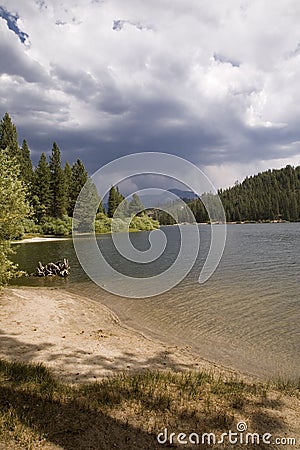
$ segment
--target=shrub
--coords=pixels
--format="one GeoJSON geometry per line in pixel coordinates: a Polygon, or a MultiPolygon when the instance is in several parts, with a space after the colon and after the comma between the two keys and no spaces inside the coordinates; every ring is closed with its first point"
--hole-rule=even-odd
{"type": "Polygon", "coordinates": [[[50,235],[63,236],[67,236],[71,234],[72,232],[72,218],[65,216],[64,215],[62,219],[58,218],[48,217],[44,218],[41,224],[41,227],[43,234],[50,235]]]}

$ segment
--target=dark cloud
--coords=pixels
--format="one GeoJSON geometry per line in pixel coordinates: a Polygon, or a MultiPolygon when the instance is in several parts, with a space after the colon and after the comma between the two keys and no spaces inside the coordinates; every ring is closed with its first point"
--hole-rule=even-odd
{"type": "Polygon", "coordinates": [[[0,45],[0,74],[6,74],[15,76],[19,76],[25,79],[28,83],[37,82],[43,82],[48,78],[45,72],[38,62],[33,61],[27,58],[26,55],[22,55],[15,46],[7,46],[5,42],[1,40],[0,45]]]}
{"type": "Polygon", "coordinates": [[[85,101],[90,101],[95,97],[100,86],[99,82],[88,73],[82,69],[72,69],[72,68],[60,65],[51,64],[50,74],[51,76],[51,81],[54,86],[66,93],[73,95],[78,99],[85,101]]]}
{"type": "MultiPolygon", "coordinates": [[[[11,31],[3,29],[2,36],[0,42],[0,74],[6,74],[14,76],[20,76],[29,83],[36,82],[44,82],[49,78],[41,65],[37,61],[33,60],[24,52],[24,48],[17,39],[15,35],[12,35],[11,31]]],[[[0,18],[0,29],[3,28],[3,20],[0,18]]],[[[13,97],[13,95],[5,95],[5,97],[13,97]]]]}
{"type": "MultiPolygon", "coordinates": [[[[133,0],[125,9],[123,1],[107,2],[77,0],[76,4],[68,0],[62,6],[58,3],[38,0],[29,7],[25,1],[9,19],[16,25],[19,16],[30,35],[31,46],[26,48],[16,31],[7,29],[8,18],[1,19],[3,35],[0,45],[0,75],[5,74],[0,79],[0,113],[9,112],[17,126],[20,138],[27,138],[36,163],[41,151],[50,152],[54,139],[63,151],[63,159],[71,162],[81,158],[91,174],[102,165],[118,157],[131,153],[151,151],[165,152],[184,157],[202,167],[213,167],[216,173],[223,164],[229,169],[236,164],[254,170],[271,161],[300,157],[299,106],[300,102],[299,79],[300,61],[298,56],[300,37],[296,14],[285,14],[286,9],[277,3],[272,9],[256,0],[245,9],[233,8],[232,13],[225,4],[188,0],[188,7],[176,0],[172,3],[155,1],[149,5],[133,0]]],[[[287,0],[293,11],[295,2],[287,0]]]]}

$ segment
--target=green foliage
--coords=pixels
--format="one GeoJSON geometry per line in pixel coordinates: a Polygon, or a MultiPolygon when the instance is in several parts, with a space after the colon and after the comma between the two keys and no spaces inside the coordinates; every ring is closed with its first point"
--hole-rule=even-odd
{"type": "Polygon", "coordinates": [[[7,285],[10,279],[14,278],[19,275],[18,268],[9,258],[10,255],[14,253],[10,245],[9,241],[0,241],[0,287],[7,285]]]}
{"type": "MultiPolygon", "coordinates": [[[[0,234],[3,227],[3,239],[16,239],[22,236],[23,232],[31,234],[69,235],[72,231],[72,221],[73,211],[79,195],[80,200],[77,204],[76,215],[73,226],[74,230],[81,232],[91,232],[94,228],[94,222],[96,233],[104,233],[111,232],[111,226],[112,222],[106,215],[98,195],[96,187],[88,175],[82,162],[79,158],[72,166],[67,162],[62,170],[60,150],[55,142],[53,144],[52,153],[48,164],[45,152],[41,154],[37,167],[33,170],[29,149],[26,140],[23,140],[22,149],[19,148],[16,128],[8,114],[4,115],[0,125],[0,149],[7,149],[6,153],[8,157],[14,155],[14,167],[13,171],[15,178],[9,191],[22,201],[29,199],[33,212],[32,218],[25,218],[21,208],[16,205],[10,211],[9,217],[5,224],[0,221],[0,234]],[[24,181],[27,187],[20,198],[15,191],[21,184],[24,188],[24,181]],[[96,219],[94,220],[96,211],[98,213],[96,219]],[[22,219],[17,218],[19,212],[22,219]]],[[[128,229],[128,223],[130,216],[136,214],[138,210],[144,208],[138,197],[134,194],[130,208],[118,188],[112,187],[110,191],[108,210],[108,215],[112,217],[117,207],[122,204],[118,211],[119,217],[114,223],[114,231],[124,231],[128,229]]],[[[156,228],[158,224],[146,216],[140,219],[134,218],[129,227],[133,230],[148,230],[156,228]]],[[[3,214],[11,204],[6,200],[9,193],[5,191],[2,198],[4,203],[3,214]]]]}
{"type": "Polygon", "coordinates": [[[128,218],[133,215],[141,213],[145,208],[137,194],[133,194],[132,200],[128,203],[123,195],[119,191],[118,186],[116,189],[113,185],[109,191],[108,206],[108,217],[113,217],[117,208],[118,208],[117,214],[117,218],[123,219],[128,218]]]}
{"type": "Polygon", "coordinates": [[[128,205],[126,201],[125,202],[125,197],[119,192],[119,188],[114,188],[116,187],[112,186],[109,192],[108,205],[108,211],[107,213],[109,218],[113,217],[114,214],[119,205],[122,204],[118,211],[118,217],[125,216],[129,215],[128,214],[128,205]]]}
{"type": "Polygon", "coordinates": [[[141,213],[145,208],[138,195],[137,194],[133,194],[132,199],[129,204],[129,212],[131,215],[135,215],[141,213]]]}
{"type": "Polygon", "coordinates": [[[128,224],[130,231],[144,231],[153,230],[159,227],[159,222],[151,218],[145,214],[141,216],[136,216],[131,219],[111,218],[102,213],[98,213],[96,216],[95,225],[95,233],[110,233],[111,231],[116,232],[124,232],[128,230],[128,224]]]}
{"type": "Polygon", "coordinates": [[[105,214],[100,212],[96,215],[95,224],[95,233],[97,234],[106,233],[110,233],[111,231],[111,219],[106,216],[105,214]]]}
{"type": "Polygon", "coordinates": [[[33,180],[33,194],[32,203],[34,211],[34,216],[38,222],[45,216],[50,214],[51,202],[50,181],[51,175],[49,165],[47,161],[44,151],[41,155],[39,162],[35,170],[33,180]]]}
{"type": "Polygon", "coordinates": [[[24,231],[23,220],[30,214],[30,209],[26,199],[26,189],[23,182],[20,178],[20,170],[15,157],[10,157],[8,150],[2,150],[0,153],[0,285],[6,284],[10,279],[18,274],[16,266],[9,260],[9,256],[12,252],[9,241],[21,237],[24,231]]]}
{"type": "MultiPolygon", "coordinates": [[[[277,170],[269,170],[254,176],[248,177],[241,183],[235,183],[235,186],[224,190],[220,189],[218,193],[224,207],[226,214],[227,221],[238,222],[246,221],[253,222],[262,221],[266,222],[271,221],[300,221],[300,167],[285,166],[287,167],[277,170]]],[[[187,202],[195,217],[198,223],[210,221],[207,212],[201,200],[197,199],[187,202]]],[[[155,212],[154,217],[158,218],[161,224],[168,224],[172,222],[165,212],[155,212]]],[[[202,198],[214,205],[212,194],[203,194],[202,198]]]]}
{"type": "Polygon", "coordinates": [[[116,209],[119,204],[119,195],[117,191],[113,185],[110,189],[109,193],[108,202],[108,209],[107,213],[109,218],[112,218],[116,209]]]}
{"type": "Polygon", "coordinates": [[[164,225],[173,225],[177,222],[176,221],[172,216],[171,214],[165,211],[157,209],[154,209],[150,211],[153,218],[161,224],[164,225]]]}
{"type": "Polygon", "coordinates": [[[54,217],[44,217],[40,225],[42,233],[47,235],[66,236],[70,235],[72,232],[72,218],[71,218],[66,215],[65,214],[62,218],[54,217]]]}
{"type": "Polygon", "coordinates": [[[52,198],[51,211],[51,215],[56,218],[62,218],[66,213],[66,200],[65,181],[64,172],[61,166],[61,158],[60,149],[54,141],[51,155],[49,164],[51,176],[50,181],[51,194],[52,198]]]}
{"type": "Polygon", "coordinates": [[[20,153],[20,174],[24,182],[30,187],[33,179],[33,168],[30,156],[30,151],[27,144],[26,140],[24,138],[22,145],[22,147],[20,153]]]}
{"type": "Polygon", "coordinates": [[[100,213],[105,214],[105,212],[102,201],[99,202],[98,211],[96,212],[100,213]]]}
{"type": "Polygon", "coordinates": [[[77,158],[77,160],[72,166],[71,171],[69,193],[68,214],[72,217],[75,204],[77,200],[78,196],[86,182],[87,182],[88,176],[87,172],[81,160],[77,158]]]}
{"type": "Polygon", "coordinates": [[[115,217],[112,220],[111,218],[112,223],[111,226],[111,230],[113,233],[126,232],[129,230],[129,220],[122,220],[121,218],[115,217]]]}
{"type": "Polygon", "coordinates": [[[20,171],[16,158],[11,157],[5,149],[0,152],[0,241],[7,240],[11,240],[19,237],[23,232],[22,220],[29,214],[30,210],[28,203],[27,205],[26,196],[27,192],[23,182],[19,177],[20,171]]]}
{"type": "Polygon", "coordinates": [[[92,179],[88,178],[86,183],[81,191],[76,203],[74,218],[73,229],[78,232],[92,232],[94,228],[94,221],[96,213],[98,209],[100,199],[99,198],[97,189],[92,179]]]}
{"type": "Polygon", "coordinates": [[[133,230],[139,230],[148,231],[153,230],[159,228],[160,225],[158,221],[151,218],[146,214],[144,214],[140,216],[134,216],[131,221],[130,224],[130,229],[133,230]]]}
{"type": "Polygon", "coordinates": [[[300,220],[300,167],[294,168],[288,165],[284,168],[279,170],[269,170],[254,176],[248,177],[241,183],[237,183],[234,187],[224,190],[220,190],[219,194],[225,209],[228,221],[258,221],[287,220],[295,221],[300,220]]]}
{"type": "Polygon", "coordinates": [[[16,128],[11,119],[8,113],[5,114],[0,123],[0,149],[4,150],[7,149],[9,155],[13,157],[17,157],[19,162],[20,151],[18,143],[18,139],[17,132],[16,128]]]}
{"type": "Polygon", "coordinates": [[[65,191],[65,204],[68,215],[71,216],[73,212],[73,208],[71,211],[71,206],[70,208],[71,202],[72,193],[71,178],[72,174],[71,169],[71,167],[68,161],[67,161],[65,165],[64,171],[65,191]]]}
{"type": "Polygon", "coordinates": [[[42,227],[38,224],[32,219],[28,218],[25,218],[22,223],[24,228],[24,233],[27,234],[41,234],[42,232],[42,227]]]}
{"type": "Polygon", "coordinates": [[[118,205],[117,213],[116,211],[114,214],[114,216],[123,220],[129,220],[130,216],[129,205],[126,199],[122,196],[122,198],[120,198],[120,202],[118,205]]]}

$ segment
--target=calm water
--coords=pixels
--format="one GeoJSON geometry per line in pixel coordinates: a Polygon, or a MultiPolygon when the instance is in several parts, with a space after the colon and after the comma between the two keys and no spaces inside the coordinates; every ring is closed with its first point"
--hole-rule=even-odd
{"type": "MultiPolygon", "coordinates": [[[[264,224],[229,225],[225,252],[221,263],[212,278],[202,286],[196,282],[205,258],[210,241],[210,226],[200,225],[201,249],[197,262],[188,277],[171,291],[150,299],[128,299],[110,295],[90,281],[80,267],[73,249],[72,240],[63,240],[55,242],[29,243],[19,245],[15,258],[21,269],[33,272],[39,260],[47,262],[65,257],[69,258],[72,270],[69,280],[26,278],[19,279],[17,284],[41,286],[59,286],[102,302],[114,310],[125,323],[174,344],[187,345],[204,357],[252,374],[267,377],[279,375],[293,377],[300,376],[300,272],[300,223],[264,224]]],[[[167,267],[174,260],[179,243],[179,235],[176,227],[163,227],[169,242],[163,259],[157,264],[149,264],[147,276],[167,267]]],[[[115,266],[127,273],[144,275],[145,267],[127,264],[113,252],[111,237],[106,235],[99,238],[99,244],[104,252],[112,253],[115,266]]],[[[131,234],[132,243],[139,249],[146,249],[148,245],[148,232],[131,234]]]]}

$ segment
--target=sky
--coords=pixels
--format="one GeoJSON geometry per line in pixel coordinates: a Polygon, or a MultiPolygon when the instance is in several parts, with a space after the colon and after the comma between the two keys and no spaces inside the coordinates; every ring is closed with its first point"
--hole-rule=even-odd
{"type": "MultiPolygon", "coordinates": [[[[3,0],[0,4],[0,114],[9,113],[17,127],[20,142],[26,137],[36,164],[42,151],[50,153],[54,140],[60,146],[64,160],[73,163],[78,157],[83,161],[90,174],[115,158],[137,152],[165,152],[186,158],[204,171],[218,188],[233,185],[235,181],[267,169],[300,164],[300,2],[296,0],[149,0],[63,0],[3,0]]],[[[143,186],[143,177],[137,177],[139,187],[143,186]]]]}

